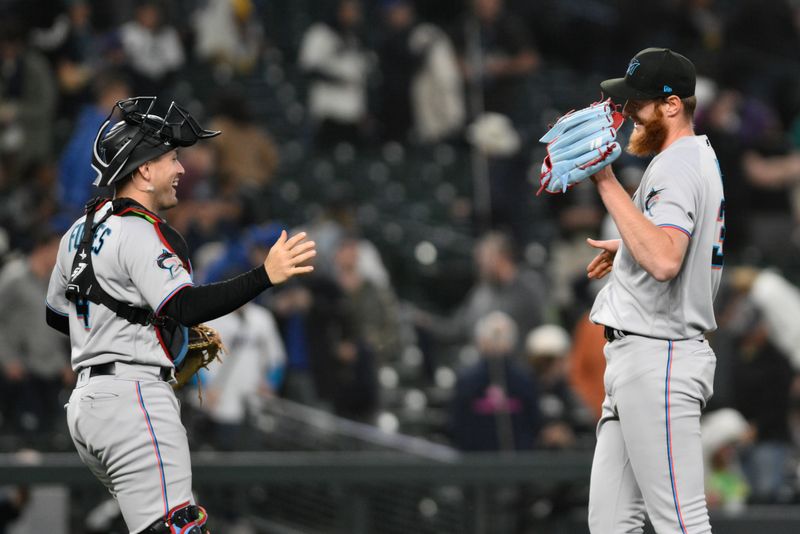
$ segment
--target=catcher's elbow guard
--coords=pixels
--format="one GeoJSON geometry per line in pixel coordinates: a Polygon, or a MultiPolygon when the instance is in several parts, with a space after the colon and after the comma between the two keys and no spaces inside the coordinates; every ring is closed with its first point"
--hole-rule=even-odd
{"type": "Polygon", "coordinates": [[[207,514],[203,507],[186,503],[171,510],[166,518],[161,518],[144,530],[141,534],[210,534],[208,530],[204,526],[207,521],[207,514]]]}

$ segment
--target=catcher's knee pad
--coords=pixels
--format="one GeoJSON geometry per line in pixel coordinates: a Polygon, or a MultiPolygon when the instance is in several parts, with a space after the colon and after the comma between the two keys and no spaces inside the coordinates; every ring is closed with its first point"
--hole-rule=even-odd
{"type": "Polygon", "coordinates": [[[142,534],[209,534],[209,532],[204,526],[207,521],[207,515],[205,509],[201,506],[185,504],[171,510],[166,518],[159,519],[142,532],[142,534]]]}

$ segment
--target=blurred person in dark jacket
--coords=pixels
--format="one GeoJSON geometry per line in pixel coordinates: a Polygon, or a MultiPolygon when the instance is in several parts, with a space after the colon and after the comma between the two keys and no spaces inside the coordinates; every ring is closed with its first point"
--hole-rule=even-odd
{"type": "Polygon", "coordinates": [[[26,45],[27,31],[22,21],[12,14],[4,14],[0,19],[0,157],[8,160],[7,167],[9,174],[5,180],[12,184],[22,179],[22,173],[33,166],[49,160],[52,155],[53,143],[52,129],[57,95],[57,88],[49,64],[40,53],[26,45]]]}
{"type": "Polygon", "coordinates": [[[471,0],[472,10],[468,16],[461,20],[455,31],[454,40],[465,79],[473,83],[481,84],[484,102],[484,110],[499,112],[514,117],[519,98],[522,94],[521,87],[525,77],[531,74],[539,67],[541,60],[540,56],[527,29],[520,20],[504,10],[504,0],[471,0]],[[477,39],[477,51],[473,52],[473,39],[477,39]]]}
{"type": "Polygon", "coordinates": [[[7,526],[19,517],[29,500],[29,490],[24,487],[20,487],[0,493],[0,534],[5,534],[7,531],[7,526]]]}
{"type": "MultiPolygon", "coordinates": [[[[443,317],[421,310],[415,310],[414,317],[416,326],[439,341],[446,343],[468,343],[472,338],[477,322],[492,311],[501,311],[510,316],[519,330],[527,332],[541,324],[546,308],[546,290],[543,279],[537,273],[525,269],[516,256],[514,243],[508,235],[493,230],[482,236],[474,246],[474,259],[478,278],[461,303],[453,312],[443,317]]],[[[522,349],[522,341],[515,336],[515,350],[522,349]]]]}
{"type": "Polygon", "coordinates": [[[540,426],[541,417],[537,399],[537,389],[527,370],[516,360],[517,328],[512,318],[503,312],[495,311],[481,318],[475,326],[475,344],[482,357],[479,362],[459,373],[451,406],[450,427],[454,443],[460,449],[467,451],[501,451],[528,450],[533,449],[540,426]]]}
{"type": "Polygon", "coordinates": [[[347,298],[336,280],[325,276],[316,276],[298,284],[286,285],[269,299],[269,306],[275,315],[283,336],[287,356],[286,373],[282,395],[292,400],[330,410],[340,416],[370,423],[378,402],[378,388],[374,355],[360,337],[352,312],[347,306],[347,298]]]}
{"type": "Polygon", "coordinates": [[[335,279],[342,291],[345,299],[343,304],[348,314],[353,317],[358,336],[375,357],[377,364],[383,364],[398,360],[401,349],[399,313],[397,298],[391,286],[379,286],[364,276],[359,267],[359,239],[354,236],[348,236],[341,241],[334,260],[335,279]]]}
{"type": "Polygon", "coordinates": [[[417,19],[413,3],[409,0],[384,0],[382,4],[387,36],[379,49],[379,56],[382,82],[380,90],[381,99],[380,112],[384,138],[404,142],[411,139],[425,143],[438,141],[454,133],[463,126],[465,115],[462,78],[453,46],[449,38],[441,29],[430,23],[421,22],[417,19]]]}
{"type": "Polygon", "coordinates": [[[568,358],[571,347],[569,335],[562,327],[552,324],[547,324],[538,327],[529,332],[525,341],[525,353],[537,384],[539,409],[542,415],[542,425],[538,442],[541,447],[557,449],[570,448],[578,445],[580,436],[590,436],[592,431],[592,416],[572,388],[568,380],[569,364],[568,358]]]}
{"type": "Polygon", "coordinates": [[[59,402],[59,395],[65,386],[70,386],[74,379],[69,360],[69,348],[62,335],[47,326],[42,303],[46,295],[50,274],[55,264],[60,237],[56,231],[42,230],[30,252],[25,256],[9,262],[0,273],[0,300],[6,310],[14,310],[0,324],[0,364],[2,368],[2,409],[4,418],[15,431],[29,433],[52,433],[57,427],[63,427],[63,402],[59,402]]]}
{"type": "Polygon", "coordinates": [[[750,497],[751,502],[766,503],[787,502],[794,498],[789,475],[789,464],[791,452],[791,439],[789,427],[790,392],[794,375],[787,357],[775,347],[759,314],[755,314],[753,323],[740,336],[733,370],[734,386],[734,406],[754,429],[755,440],[751,447],[742,452],[742,464],[752,491],[750,497]]]}
{"type": "MultiPolygon", "coordinates": [[[[99,128],[116,102],[130,97],[130,88],[126,78],[119,73],[108,71],[97,74],[93,82],[94,102],[82,107],[77,119],[70,138],[61,156],[58,167],[58,192],[60,207],[67,218],[77,218],[83,211],[85,204],[93,197],[103,193],[92,184],[97,174],[91,166],[93,142],[99,128]]],[[[110,195],[110,191],[104,193],[110,195]]]]}

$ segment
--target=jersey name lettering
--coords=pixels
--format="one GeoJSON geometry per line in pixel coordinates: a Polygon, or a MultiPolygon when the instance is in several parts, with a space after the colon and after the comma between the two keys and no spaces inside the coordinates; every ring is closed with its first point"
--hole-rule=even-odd
{"type": "MultiPolygon", "coordinates": [[[[98,227],[94,236],[92,250],[95,255],[99,253],[105,242],[105,238],[111,234],[113,231],[102,222],[98,227]]],[[[81,223],[74,228],[70,234],[68,250],[70,252],[77,249],[83,237],[84,229],[84,223],[81,223]]]]}

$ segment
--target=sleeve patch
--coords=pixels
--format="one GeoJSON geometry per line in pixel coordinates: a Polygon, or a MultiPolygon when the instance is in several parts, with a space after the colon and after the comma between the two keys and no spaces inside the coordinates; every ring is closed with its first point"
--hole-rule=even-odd
{"type": "Polygon", "coordinates": [[[175,253],[163,248],[161,253],[156,260],[158,267],[169,272],[170,276],[170,279],[174,279],[179,271],[184,268],[183,262],[181,260],[175,253]]]}
{"type": "Polygon", "coordinates": [[[154,225],[160,239],[168,251],[174,254],[180,261],[185,269],[191,274],[191,267],[189,259],[189,252],[187,244],[181,235],[174,229],[166,223],[159,222],[154,225]]]}
{"type": "Polygon", "coordinates": [[[645,209],[648,214],[652,216],[652,209],[660,199],[660,193],[666,189],[664,188],[655,189],[657,188],[652,188],[647,194],[645,198],[644,205],[645,209]]]}

